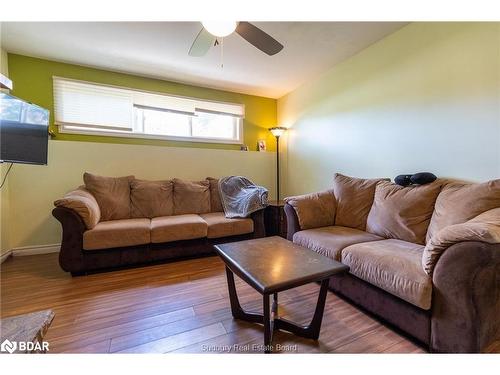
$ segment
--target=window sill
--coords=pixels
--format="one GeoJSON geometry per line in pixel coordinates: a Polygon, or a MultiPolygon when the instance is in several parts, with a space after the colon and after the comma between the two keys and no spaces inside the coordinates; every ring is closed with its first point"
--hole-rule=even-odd
{"type": "Polygon", "coordinates": [[[63,126],[58,126],[58,133],[65,134],[88,135],[127,138],[146,139],[165,140],[185,142],[205,143],[228,144],[243,145],[243,140],[229,140],[217,138],[207,138],[189,137],[167,136],[161,135],[139,134],[129,134],[117,132],[92,131],[90,130],[86,131],[65,129],[63,126]]]}

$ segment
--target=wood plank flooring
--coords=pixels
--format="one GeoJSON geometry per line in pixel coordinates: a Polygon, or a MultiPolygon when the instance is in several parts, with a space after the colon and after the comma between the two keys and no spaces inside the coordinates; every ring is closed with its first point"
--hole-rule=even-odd
{"type": "MultiPolygon", "coordinates": [[[[91,275],[73,278],[58,267],[57,254],[48,254],[10,258],[1,265],[1,317],[52,308],[56,315],[46,337],[50,344],[50,353],[165,353],[262,352],[263,330],[261,326],[233,320],[230,309],[223,263],[216,257],[211,257],[91,275]]],[[[273,341],[279,353],[309,353],[324,352],[347,353],[421,353],[425,350],[329,292],[319,341],[303,339],[284,332],[276,332],[273,341]]],[[[311,319],[320,287],[314,283],[280,293],[280,315],[304,324],[311,319]]],[[[236,277],[240,301],[245,309],[261,310],[261,296],[236,277]]]]}

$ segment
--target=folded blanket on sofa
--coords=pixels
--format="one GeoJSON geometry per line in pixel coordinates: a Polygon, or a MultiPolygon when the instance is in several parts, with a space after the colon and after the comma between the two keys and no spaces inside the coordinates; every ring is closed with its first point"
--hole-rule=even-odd
{"type": "Polygon", "coordinates": [[[244,218],[257,211],[264,208],[268,205],[268,190],[261,186],[256,185],[246,178],[241,176],[228,176],[220,179],[219,184],[219,188],[223,209],[224,207],[225,217],[230,218],[244,218]]]}

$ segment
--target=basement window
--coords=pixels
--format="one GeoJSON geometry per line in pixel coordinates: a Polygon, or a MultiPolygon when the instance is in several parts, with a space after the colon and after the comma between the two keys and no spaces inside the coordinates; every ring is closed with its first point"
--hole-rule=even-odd
{"type": "Polygon", "coordinates": [[[180,97],[113,86],[103,85],[57,77],[53,78],[55,122],[61,133],[85,134],[106,136],[161,139],[184,141],[239,144],[243,144],[243,129],[244,105],[231,103],[202,100],[194,98],[180,97]]]}

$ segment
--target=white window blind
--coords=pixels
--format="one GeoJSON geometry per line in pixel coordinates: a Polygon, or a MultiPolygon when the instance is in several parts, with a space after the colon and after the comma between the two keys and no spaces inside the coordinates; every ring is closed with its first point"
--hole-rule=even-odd
{"type": "Polygon", "coordinates": [[[195,110],[197,112],[202,112],[215,114],[226,115],[242,118],[244,117],[244,108],[241,106],[223,103],[218,103],[210,102],[212,103],[197,102],[195,110]]]}
{"type": "Polygon", "coordinates": [[[220,102],[181,97],[86,82],[54,77],[55,122],[62,132],[147,138],[161,138],[179,140],[231,143],[242,143],[242,127],[244,115],[244,105],[240,104],[220,102]]]}
{"type": "Polygon", "coordinates": [[[132,95],[130,91],[117,88],[86,83],[58,78],[54,78],[53,82],[54,92],[55,122],[57,125],[70,124],[94,128],[131,131],[133,127],[133,117],[134,119],[132,95]]]}
{"type": "Polygon", "coordinates": [[[137,92],[133,92],[133,102],[135,106],[140,108],[144,107],[148,109],[152,108],[155,109],[161,109],[182,113],[189,115],[195,115],[195,105],[194,101],[190,99],[164,95],[141,92],[135,91],[137,92]]]}

